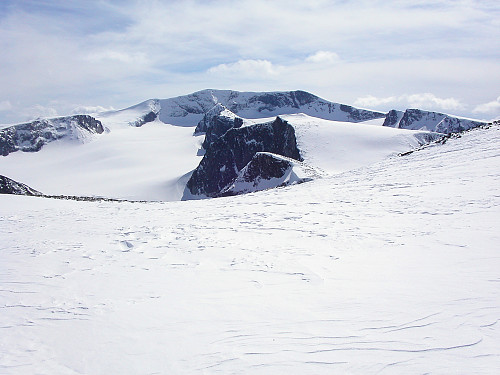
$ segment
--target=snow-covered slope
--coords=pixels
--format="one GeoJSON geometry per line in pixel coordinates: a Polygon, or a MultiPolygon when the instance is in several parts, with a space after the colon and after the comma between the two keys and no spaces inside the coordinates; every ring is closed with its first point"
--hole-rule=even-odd
{"type": "Polygon", "coordinates": [[[374,164],[293,187],[233,197],[201,201],[150,203],[80,202],[0,195],[0,374],[46,374],[293,374],[495,374],[499,369],[500,315],[499,261],[500,173],[500,129],[479,129],[403,157],[394,156],[374,164]]]}
{"type": "Polygon", "coordinates": [[[343,172],[380,161],[390,156],[421,146],[439,138],[439,134],[422,131],[413,131],[368,125],[361,123],[354,126],[350,123],[344,122],[333,122],[315,118],[302,114],[280,116],[294,127],[297,139],[297,145],[305,162],[311,165],[322,169],[326,172],[332,174],[343,172]]]}

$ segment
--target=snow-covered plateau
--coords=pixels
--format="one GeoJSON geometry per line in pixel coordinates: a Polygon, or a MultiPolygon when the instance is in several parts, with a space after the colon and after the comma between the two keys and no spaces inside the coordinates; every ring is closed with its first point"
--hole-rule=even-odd
{"type": "Polygon", "coordinates": [[[306,92],[243,93],[226,90],[205,90],[183,97],[149,100],[124,110],[37,121],[0,128],[0,191],[0,219],[0,374],[477,374],[497,374],[500,364],[500,125],[413,109],[383,114],[326,101],[306,92]]]}

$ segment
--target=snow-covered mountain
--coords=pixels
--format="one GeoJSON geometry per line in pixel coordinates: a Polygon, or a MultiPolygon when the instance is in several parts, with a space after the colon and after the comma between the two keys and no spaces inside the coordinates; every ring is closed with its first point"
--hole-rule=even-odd
{"type": "Polygon", "coordinates": [[[383,126],[395,127],[397,128],[419,130],[425,130],[447,134],[459,132],[487,124],[486,122],[458,117],[436,112],[419,110],[420,109],[408,109],[404,111],[391,110],[387,115],[383,124],[383,126]]]}
{"type": "Polygon", "coordinates": [[[122,111],[126,112],[139,111],[143,114],[137,119],[137,124],[143,123],[145,116],[154,112],[162,122],[180,126],[196,126],[215,105],[220,104],[233,113],[241,117],[251,119],[266,117],[272,117],[285,114],[303,113],[316,117],[336,121],[358,122],[385,117],[385,113],[357,108],[347,105],[330,102],[304,91],[268,92],[242,92],[230,90],[221,90],[207,89],[187,95],[166,99],[151,99],[122,111]]]}
{"type": "Polygon", "coordinates": [[[73,116],[61,117],[57,118],[36,120],[28,123],[20,124],[7,127],[0,129],[0,155],[6,156],[10,153],[20,150],[26,152],[34,152],[38,151],[46,144],[63,138],[68,140],[75,140],[79,142],[83,142],[87,140],[94,134],[100,134],[105,131],[100,121],[88,115],[75,115],[73,116]]]}

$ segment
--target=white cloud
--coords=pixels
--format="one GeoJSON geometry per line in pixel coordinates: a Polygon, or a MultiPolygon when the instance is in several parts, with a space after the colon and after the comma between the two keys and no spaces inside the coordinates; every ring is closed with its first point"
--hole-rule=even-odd
{"type": "Polygon", "coordinates": [[[355,105],[368,108],[375,108],[384,105],[397,103],[399,102],[398,98],[393,96],[389,97],[381,98],[370,95],[362,97],[361,97],[357,99],[354,103],[355,105]]]}
{"type": "Polygon", "coordinates": [[[240,60],[234,63],[222,64],[212,67],[208,69],[208,73],[213,74],[236,74],[244,76],[266,76],[273,75],[277,74],[277,70],[270,61],[266,60],[254,60],[250,59],[248,60],[240,60]]]}
{"type": "Polygon", "coordinates": [[[418,93],[414,94],[407,94],[399,96],[381,97],[377,97],[370,95],[358,98],[354,103],[355,105],[364,107],[373,108],[382,107],[387,109],[389,105],[392,106],[401,108],[401,106],[408,108],[408,107],[415,108],[433,110],[442,110],[446,111],[463,109],[464,105],[457,99],[452,97],[448,98],[440,98],[431,93],[418,93]]]}
{"type": "Polygon", "coordinates": [[[98,63],[108,61],[112,61],[124,63],[129,64],[144,64],[148,61],[143,53],[129,53],[117,51],[109,50],[108,51],[94,52],[87,55],[87,60],[98,63]]]}
{"type": "Polygon", "coordinates": [[[485,114],[498,115],[500,114],[500,97],[497,97],[497,99],[489,102],[478,105],[474,108],[472,112],[475,113],[485,114]]]}
{"type": "Polygon", "coordinates": [[[38,104],[35,105],[26,109],[22,111],[26,121],[28,121],[39,118],[51,117],[55,117],[59,115],[56,109],[52,107],[45,106],[38,104]]]}
{"type": "Polygon", "coordinates": [[[327,63],[331,64],[333,63],[337,63],[341,60],[340,59],[339,55],[333,52],[329,51],[319,51],[314,54],[309,56],[306,58],[306,62],[317,63],[327,63]]]}
{"type": "Polygon", "coordinates": [[[7,111],[13,108],[12,104],[9,102],[11,101],[5,100],[7,101],[1,101],[0,104],[0,111],[7,111]]]}
{"type": "Polygon", "coordinates": [[[440,98],[431,93],[423,93],[421,94],[415,94],[409,95],[404,99],[409,103],[410,107],[415,107],[424,109],[427,107],[435,108],[439,108],[445,110],[457,110],[464,106],[458,100],[452,97],[448,98],[440,98]]]}
{"type": "Polygon", "coordinates": [[[108,111],[114,110],[115,108],[111,106],[110,107],[96,106],[91,106],[79,105],[73,109],[71,113],[74,114],[90,114],[108,111]]]}
{"type": "MultiPolygon", "coordinates": [[[[21,1],[1,10],[0,19],[0,65],[2,69],[0,76],[3,97],[21,108],[41,103],[65,113],[74,109],[73,103],[89,103],[119,107],[136,103],[148,98],[176,96],[209,87],[221,87],[239,90],[269,90],[304,89],[332,100],[351,104],[357,97],[373,104],[392,95],[398,97],[406,92],[421,93],[432,92],[436,97],[423,96],[410,98],[415,105],[428,104],[448,110],[462,109],[453,98],[458,91],[464,104],[485,102],[498,95],[495,87],[499,86],[498,51],[491,48],[500,38],[495,2],[487,0],[481,2],[440,0],[434,2],[401,0],[392,2],[360,0],[317,0],[306,2],[254,0],[180,1],[133,0],[122,2],[90,0],[77,5],[73,2],[42,2],[35,8],[21,1]],[[362,96],[368,92],[374,96],[370,100],[362,96]]],[[[9,111],[3,110],[0,116],[0,123],[8,118],[9,111]]]]}

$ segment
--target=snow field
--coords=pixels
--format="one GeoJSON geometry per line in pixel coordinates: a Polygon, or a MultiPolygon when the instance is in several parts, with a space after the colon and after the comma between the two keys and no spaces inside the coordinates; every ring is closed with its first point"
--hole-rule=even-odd
{"type": "Polygon", "coordinates": [[[499,127],[475,131],[403,157],[394,156],[374,164],[304,184],[247,195],[200,201],[149,203],[78,202],[14,196],[0,196],[0,373],[11,374],[145,374],[164,373],[187,374],[414,374],[493,374],[500,367],[500,287],[498,243],[500,138],[499,127]]]}

